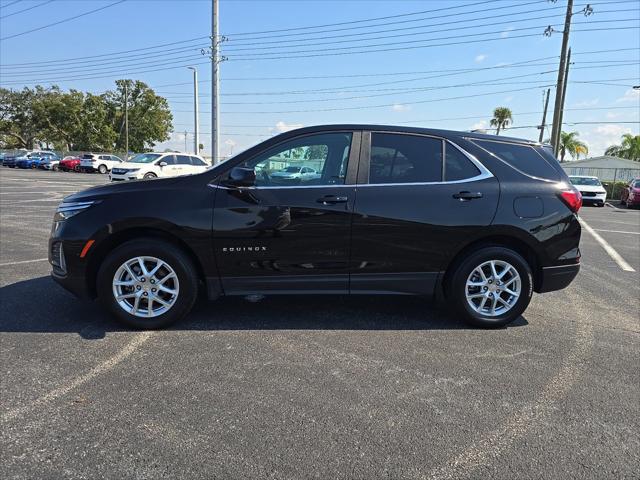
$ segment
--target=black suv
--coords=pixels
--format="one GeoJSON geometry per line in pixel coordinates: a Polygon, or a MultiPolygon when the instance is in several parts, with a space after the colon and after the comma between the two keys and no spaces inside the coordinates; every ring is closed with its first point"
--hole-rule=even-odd
{"type": "Polygon", "coordinates": [[[387,126],[355,125],[329,125],[299,129],[274,137],[201,174],[95,187],[65,198],[56,213],[48,250],[54,279],[81,298],[97,298],[123,322],[138,328],[160,328],[187,316],[202,288],[211,300],[223,295],[307,294],[407,294],[440,298],[473,325],[493,327],[509,323],[525,310],[533,293],[564,289],[578,273],[580,229],[577,214],[582,200],[554,157],[543,145],[525,140],[463,132],[387,126]]]}

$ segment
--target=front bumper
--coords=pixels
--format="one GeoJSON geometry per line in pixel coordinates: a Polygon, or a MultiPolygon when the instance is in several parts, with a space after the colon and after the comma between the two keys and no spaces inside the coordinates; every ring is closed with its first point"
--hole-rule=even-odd
{"type": "Polygon", "coordinates": [[[583,204],[604,204],[606,201],[606,193],[598,193],[592,196],[587,195],[589,194],[582,193],[582,200],[583,204]]]}
{"type": "Polygon", "coordinates": [[[548,267],[543,267],[539,284],[538,293],[542,293],[564,289],[572,282],[579,272],[580,268],[580,264],[556,266],[548,267]]]}

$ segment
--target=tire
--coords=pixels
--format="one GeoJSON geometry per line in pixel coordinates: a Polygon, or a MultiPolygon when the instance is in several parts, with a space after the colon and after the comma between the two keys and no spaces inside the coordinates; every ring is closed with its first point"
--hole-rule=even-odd
{"type": "Polygon", "coordinates": [[[81,170],[80,166],[78,165],[76,165],[73,169],[74,172],[79,173],[81,170]]]}
{"type": "Polygon", "coordinates": [[[150,173],[146,173],[143,177],[145,179],[150,179],[157,178],[157,175],[155,173],[149,172],[150,173]]]}
{"type": "MultiPolygon", "coordinates": [[[[100,267],[97,278],[97,290],[99,301],[116,316],[119,321],[129,326],[139,329],[157,329],[162,328],[182,319],[190,312],[197,298],[198,286],[198,279],[195,267],[186,253],[172,244],[164,241],[148,238],[144,238],[125,243],[110,253],[100,267]],[[151,310],[158,313],[151,317],[135,315],[121,306],[116,299],[114,289],[121,288],[124,294],[130,295],[134,292],[139,292],[139,314],[144,315],[148,311],[152,285],[155,277],[147,276],[144,283],[138,282],[138,286],[114,287],[116,275],[129,281],[130,277],[121,267],[128,261],[132,261],[137,257],[146,257],[146,267],[152,270],[156,264],[152,258],[163,262],[177,277],[177,284],[172,278],[163,283],[178,292],[175,296],[160,292],[156,295],[164,295],[163,299],[171,304],[167,308],[157,302],[151,302],[151,310]],[[142,289],[137,288],[142,284],[142,289]],[[147,293],[146,297],[140,296],[147,293]]],[[[160,280],[169,270],[162,267],[157,275],[160,280]]],[[[135,297],[122,300],[128,306],[135,301],[135,297]]],[[[131,269],[137,276],[141,273],[135,269],[136,264],[131,269]]]]}
{"type": "Polygon", "coordinates": [[[106,166],[106,165],[99,165],[98,170],[99,173],[101,174],[105,174],[109,171],[108,170],[106,166]]]}
{"type": "Polygon", "coordinates": [[[497,328],[509,324],[523,313],[527,307],[531,299],[533,291],[533,281],[531,269],[527,262],[520,254],[506,247],[494,246],[489,246],[471,253],[455,264],[449,281],[445,288],[447,299],[462,316],[466,322],[474,326],[486,328],[497,328]],[[507,284],[512,289],[519,283],[519,296],[515,297],[507,294],[504,289],[506,285],[497,285],[496,280],[491,281],[491,266],[485,262],[496,261],[496,269],[500,275],[505,264],[513,268],[505,275],[506,281],[502,280],[502,284],[507,284]],[[482,265],[489,282],[485,287],[469,286],[469,293],[477,296],[471,300],[467,299],[467,280],[483,283],[481,277],[474,277],[476,269],[482,265]],[[495,295],[486,299],[486,305],[479,311],[471,307],[470,302],[480,307],[486,291],[486,295],[495,295]],[[508,310],[505,304],[492,300],[496,296],[511,304],[508,310]],[[487,310],[494,304],[497,311],[493,315],[487,310]],[[497,288],[501,288],[500,293],[490,291],[497,288]],[[514,278],[514,282],[508,283],[514,278]],[[513,271],[517,272],[517,277],[513,271]]]}
{"type": "Polygon", "coordinates": [[[59,170],[59,166],[57,165],[53,165],[51,169],[54,171],[58,171],[59,170]]]}

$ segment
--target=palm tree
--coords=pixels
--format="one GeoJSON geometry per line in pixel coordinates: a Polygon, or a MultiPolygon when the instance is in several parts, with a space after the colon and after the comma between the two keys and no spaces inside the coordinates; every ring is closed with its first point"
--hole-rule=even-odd
{"type": "Polygon", "coordinates": [[[497,107],[493,113],[493,117],[490,122],[490,126],[497,127],[496,135],[499,135],[501,129],[506,127],[513,122],[512,113],[510,109],[506,107],[497,107]]]}
{"type": "Polygon", "coordinates": [[[560,155],[560,162],[563,162],[567,152],[570,154],[572,158],[577,159],[579,158],[581,154],[588,155],[588,146],[577,138],[580,134],[577,132],[566,132],[562,131],[560,137],[559,151],[560,155]]]}
{"type": "Polygon", "coordinates": [[[614,145],[606,149],[605,155],[610,155],[628,159],[635,161],[640,161],[640,135],[624,134],[622,137],[621,145],[614,145]]]}

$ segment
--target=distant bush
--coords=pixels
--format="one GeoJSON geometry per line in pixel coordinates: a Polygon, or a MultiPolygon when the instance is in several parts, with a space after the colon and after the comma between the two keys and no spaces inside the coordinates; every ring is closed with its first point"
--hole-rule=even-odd
{"type": "Polygon", "coordinates": [[[607,198],[614,200],[619,200],[621,193],[627,185],[629,183],[625,181],[626,182],[604,182],[608,184],[605,188],[607,192],[607,198]]]}

